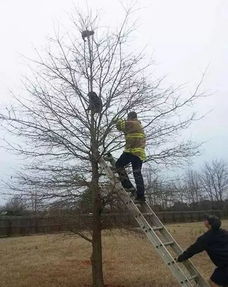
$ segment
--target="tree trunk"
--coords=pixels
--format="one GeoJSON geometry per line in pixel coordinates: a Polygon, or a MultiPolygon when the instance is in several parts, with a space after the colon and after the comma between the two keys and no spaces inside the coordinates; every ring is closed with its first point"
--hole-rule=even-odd
{"type": "Polygon", "coordinates": [[[92,114],[91,119],[91,149],[92,157],[91,155],[92,171],[92,175],[91,190],[92,194],[93,212],[93,219],[92,242],[92,256],[91,254],[92,271],[93,287],[104,287],[103,273],[102,262],[102,245],[101,232],[102,228],[101,223],[101,211],[102,205],[100,192],[99,181],[98,159],[99,157],[98,146],[96,138],[96,133],[94,121],[94,114],[92,114]]]}
{"type": "Polygon", "coordinates": [[[102,253],[101,226],[101,217],[100,213],[101,209],[101,202],[99,188],[98,184],[93,184],[96,183],[92,181],[93,203],[93,223],[92,244],[92,255],[91,257],[92,269],[93,287],[103,287],[104,285],[103,277],[102,258],[102,253]]]}
{"type": "MultiPolygon", "coordinates": [[[[102,249],[101,228],[102,230],[101,221],[101,209],[102,205],[100,192],[99,181],[98,159],[99,155],[97,133],[94,115],[94,112],[91,108],[91,128],[90,132],[91,136],[91,153],[92,175],[91,189],[92,195],[93,213],[92,248],[92,256],[91,254],[92,271],[93,287],[104,287],[103,273],[102,262],[102,249]]],[[[93,91],[93,52],[90,37],[88,37],[89,63],[90,77],[89,75],[88,83],[89,91],[93,91]]]]}

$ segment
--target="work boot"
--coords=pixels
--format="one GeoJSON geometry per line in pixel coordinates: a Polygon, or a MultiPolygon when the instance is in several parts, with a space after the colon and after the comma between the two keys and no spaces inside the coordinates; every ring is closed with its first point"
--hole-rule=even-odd
{"type": "Polygon", "coordinates": [[[141,204],[145,203],[145,197],[143,196],[139,196],[137,195],[134,201],[135,204],[141,204]]]}

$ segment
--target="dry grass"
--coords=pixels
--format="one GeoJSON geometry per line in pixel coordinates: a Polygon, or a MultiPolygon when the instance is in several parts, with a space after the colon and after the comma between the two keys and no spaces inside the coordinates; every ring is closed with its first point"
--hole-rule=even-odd
{"type": "MultiPolygon", "coordinates": [[[[0,239],[0,286],[7,287],[74,287],[91,286],[91,269],[90,260],[91,248],[89,243],[77,236],[59,234],[61,235],[46,235],[12,238],[0,239]]],[[[161,261],[150,244],[142,235],[123,231],[116,230],[114,231],[105,231],[103,236],[104,256],[104,275],[107,286],[112,287],[173,287],[178,286],[165,266],[161,261]]],[[[168,228],[180,244],[185,248],[199,236],[204,230],[202,223],[170,224],[168,228]]],[[[209,277],[213,267],[206,254],[196,255],[193,261],[205,277],[209,277]]],[[[228,229],[228,221],[224,221],[223,227],[228,229]]]]}

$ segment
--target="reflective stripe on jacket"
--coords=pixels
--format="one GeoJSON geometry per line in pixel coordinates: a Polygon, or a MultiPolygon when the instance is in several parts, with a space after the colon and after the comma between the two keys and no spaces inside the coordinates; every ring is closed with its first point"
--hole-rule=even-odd
{"type": "Polygon", "coordinates": [[[146,140],[144,132],[141,124],[140,121],[136,120],[118,120],[116,124],[117,129],[123,132],[124,132],[125,136],[126,143],[124,152],[128,152],[139,157],[142,161],[146,159],[145,150],[145,146],[146,140]]]}

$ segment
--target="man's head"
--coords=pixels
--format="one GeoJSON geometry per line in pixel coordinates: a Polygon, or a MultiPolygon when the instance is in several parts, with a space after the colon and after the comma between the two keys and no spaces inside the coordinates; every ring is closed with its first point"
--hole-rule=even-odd
{"type": "Polygon", "coordinates": [[[133,111],[131,112],[129,112],[127,118],[128,120],[132,120],[137,119],[137,113],[133,111]]]}
{"type": "Polygon", "coordinates": [[[221,219],[220,221],[219,217],[212,215],[206,215],[204,219],[204,223],[205,225],[208,229],[217,230],[220,228],[221,224],[221,219]]]}

